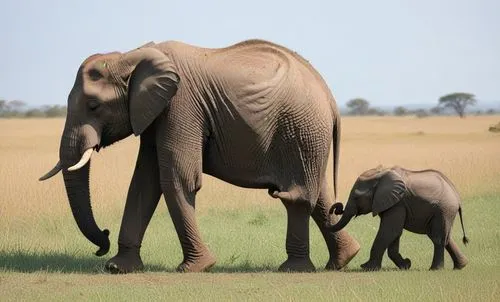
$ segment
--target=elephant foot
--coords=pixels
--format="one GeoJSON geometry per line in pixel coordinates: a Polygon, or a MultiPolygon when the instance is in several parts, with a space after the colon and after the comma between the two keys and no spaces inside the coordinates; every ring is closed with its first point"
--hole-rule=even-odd
{"type": "Polygon", "coordinates": [[[468,263],[468,259],[466,258],[465,258],[461,259],[462,260],[456,262],[455,264],[454,262],[454,269],[456,270],[460,270],[464,268],[468,263]]]}
{"type": "Polygon", "coordinates": [[[278,269],[278,271],[283,272],[313,272],[315,271],[315,267],[309,257],[305,258],[303,258],[289,257],[278,269]]]}
{"type": "Polygon", "coordinates": [[[339,237],[338,242],[339,242],[337,251],[336,251],[335,255],[331,255],[329,260],[325,267],[326,270],[339,270],[345,268],[350,261],[356,256],[360,249],[360,245],[354,238],[344,231],[341,231],[337,233],[339,237]]]}
{"type": "Polygon", "coordinates": [[[143,270],[144,266],[140,258],[128,258],[116,256],[106,262],[105,266],[105,270],[112,274],[124,274],[143,270]]]}
{"type": "Polygon", "coordinates": [[[433,271],[440,270],[444,268],[444,265],[434,265],[432,266],[431,266],[429,270],[433,271]]]}
{"type": "Polygon", "coordinates": [[[216,262],[216,258],[209,253],[206,253],[202,255],[204,256],[197,257],[193,259],[183,261],[177,268],[176,271],[179,272],[202,272],[209,271],[213,266],[216,262]]]}
{"type": "Polygon", "coordinates": [[[406,270],[410,269],[411,265],[411,260],[408,258],[404,258],[406,259],[403,259],[402,263],[398,264],[398,268],[402,270],[406,270]]]}
{"type": "Polygon", "coordinates": [[[105,270],[112,274],[124,274],[143,270],[144,266],[139,253],[139,248],[130,248],[119,245],[119,250],[117,255],[107,261],[105,265],[105,270]]]}
{"type": "Polygon", "coordinates": [[[361,265],[361,268],[365,271],[377,271],[381,269],[381,265],[379,264],[374,264],[369,261],[361,265]]]}

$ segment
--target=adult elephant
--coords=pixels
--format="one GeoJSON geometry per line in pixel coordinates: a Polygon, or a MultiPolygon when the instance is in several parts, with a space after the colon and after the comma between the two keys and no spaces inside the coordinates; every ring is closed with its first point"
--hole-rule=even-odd
{"type": "Polygon", "coordinates": [[[309,256],[309,216],[313,218],[321,230],[330,253],[327,269],[343,268],[359,250],[359,244],[345,231],[336,233],[326,230],[327,222],[334,223],[328,212],[334,197],[328,194],[325,174],[330,146],[333,138],[334,158],[334,182],[336,194],[340,129],[339,113],[334,98],[323,79],[308,62],[287,48],[262,40],[249,40],[225,48],[209,49],[172,41],[156,44],[152,42],[126,53],[96,54],[86,59],[79,68],[74,85],[68,97],[68,112],[59,150],[59,163],[40,180],[48,179],[62,169],[67,194],[73,214],[79,228],[86,238],[99,247],[98,256],[106,254],[109,248],[108,230],[100,230],[93,217],[89,192],[89,167],[92,153],[132,134],[140,137],[140,147],[126,202],[118,243],[118,254],[106,263],[105,268],[114,273],[124,273],[141,269],[143,264],[139,253],[143,236],[162,193],[166,196],[167,205],[182,247],[184,258],[177,271],[203,271],[214,265],[215,259],[201,239],[195,217],[195,197],[202,184],[202,172],[241,187],[267,189],[272,197],[281,199],[286,208],[288,216],[286,247],[288,258],[279,268],[285,271],[312,271],[314,267],[309,256]]]}

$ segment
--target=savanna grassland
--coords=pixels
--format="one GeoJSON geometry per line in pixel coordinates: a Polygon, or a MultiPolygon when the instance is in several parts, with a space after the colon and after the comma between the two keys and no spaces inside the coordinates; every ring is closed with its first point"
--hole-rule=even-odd
{"type": "Polygon", "coordinates": [[[138,138],[131,137],[102,151],[92,158],[91,185],[94,212],[99,226],[110,230],[112,247],[109,254],[101,258],[92,255],[98,249],[87,241],[79,231],[72,217],[65,193],[61,174],[43,183],[36,180],[57,162],[60,135],[64,124],[64,119],[0,119],[0,301],[37,300],[237,300],[325,300],[500,301],[500,289],[500,133],[487,132],[488,127],[500,121],[500,115],[462,118],[452,117],[432,117],[419,119],[412,117],[343,117],[340,170],[340,199],[345,200],[354,181],[360,172],[380,164],[389,166],[396,164],[412,169],[436,168],[447,174],[456,185],[463,198],[464,224],[471,243],[465,248],[460,240],[462,236],[459,220],[455,220],[453,236],[469,259],[469,264],[463,271],[453,271],[450,256],[445,254],[445,270],[437,272],[428,271],[432,258],[432,244],[427,237],[404,232],[401,243],[401,253],[413,261],[411,271],[398,271],[385,255],[382,271],[370,273],[360,272],[359,265],[368,259],[369,250],[376,233],[379,219],[367,215],[354,219],[346,229],[360,242],[362,249],[343,272],[327,272],[322,269],[328,258],[326,247],[316,225],[311,221],[311,257],[319,272],[306,274],[288,274],[275,272],[285,257],[285,238],[286,216],[284,208],[280,202],[269,197],[265,190],[253,190],[238,188],[205,175],[197,200],[197,216],[203,237],[219,260],[210,273],[179,274],[173,271],[182,258],[180,246],[164,202],[160,203],[143,241],[142,256],[147,272],[117,276],[103,273],[103,263],[117,252],[116,245],[124,202],[137,155],[138,138]]]}

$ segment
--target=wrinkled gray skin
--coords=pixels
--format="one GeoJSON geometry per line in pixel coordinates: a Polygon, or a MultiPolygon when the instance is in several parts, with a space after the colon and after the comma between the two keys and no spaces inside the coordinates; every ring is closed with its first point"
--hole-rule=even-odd
{"type": "Polygon", "coordinates": [[[126,202],[118,243],[118,254],[106,263],[106,269],[114,273],[124,273],[142,269],[143,265],[139,252],[145,231],[160,198],[163,193],[185,257],[177,270],[193,272],[208,270],[216,261],[200,237],[195,217],[195,197],[202,184],[202,172],[235,185],[249,188],[268,189],[271,196],[280,199],[285,206],[288,216],[286,247],[288,258],[279,268],[284,271],[312,271],[314,267],[309,257],[309,219],[311,215],[322,232],[330,253],[326,269],[339,269],[345,266],[359,250],[359,244],[345,232],[336,233],[326,230],[326,224],[335,222],[328,212],[334,198],[327,191],[326,167],[330,144],[334,146],[334,182],[336,190],[340,124],[340,119],[334,98],[322,78],[307,61],[288,49],[265,41],[250,40],[226,48],[214,49],[201,48],[178,42],[150,43],[126,53],[115,53],[93,55],[84,61],[78,71],[74,85],[68,97],[68,113],[59,151],[60,162],[40,180],[48,179],[62,169],[69,202],[79,229],[91,242],[99,246],[98,257],[109,251],[109,230],[99,230],[92,212],[89,190],[89,170],[91,153],[133,134],[140,137],[140,147],[126,202]]]}
{"type": "Polygon", "coordinates": [[[463,226],[460,197],[451,181],[441,172],[434,170],[412,171],[396,166],[386,170],[380,166],[366,171],[355,182],[344,211],[341,203],[334,204],[330,210],[330,214],[344,214],[339,222],[329,227],[330,231],[338,231],[344,228],[354,216],[363,215],[372,212],[373,216],[379,215],[381,219],[379,229],[370,252],[370,259],[360,266],[366,270],[379,270],[384,252],[388,248],[388,257],[401,269],[409,269],[412,261],[403,258],[399,252],[400,237],[403,229],[420,234],[427,234],[434,244],[434,256],[430,270],[442,269],[444,264],[444,248],[448,251],[454,263],[454,269],[462,269],[469,261],[460,251],[451,236],[451,229],[457,213],[459,213],[463,232],[464,232],[463,243],[467,244],[468,240],[463,226]]]}

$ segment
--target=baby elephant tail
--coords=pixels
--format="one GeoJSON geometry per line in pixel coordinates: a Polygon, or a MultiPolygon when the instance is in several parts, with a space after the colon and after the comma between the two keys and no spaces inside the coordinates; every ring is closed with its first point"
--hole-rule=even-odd
{"type": "Polygon", "coordinates": [[[466,236],[463,222],[462,211],[461,207],[459,207],[458,211],[460,218],[462,228],[463,232],[463,236],[462,241],[464,245],[467,245],[469,243],[469,239],[466,236]]]}

